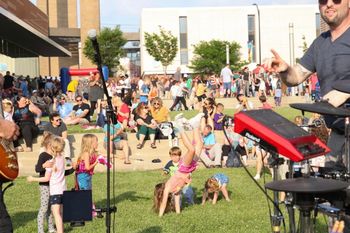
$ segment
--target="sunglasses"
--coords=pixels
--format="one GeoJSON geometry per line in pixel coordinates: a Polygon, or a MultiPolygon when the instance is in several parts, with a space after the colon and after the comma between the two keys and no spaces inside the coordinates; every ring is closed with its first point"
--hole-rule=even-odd
{"type": "Polygon", "coordinates": [[[153,105],[160,105],[160,103],[153,103],[153,105]]]}
{"type": "Polygon", "coordinates": [[[76,99],[77,103],[78,102],[82,101],[82,99],[76,99]]]}
{"type": "MultiPolygon", "coordinates": [[[[320,5],[324,5],[328,3],[328,0],[320,0],[318,1],[320,5]]],[[[343,0],[332,0],[334,4],[340,4],[342,1],[343,0]]]]}
{"type": "Polygon", "coordinates": [[[60,122],[62,120],[60,119],[55,119],[54,121],[56,122],[60,122]]]}

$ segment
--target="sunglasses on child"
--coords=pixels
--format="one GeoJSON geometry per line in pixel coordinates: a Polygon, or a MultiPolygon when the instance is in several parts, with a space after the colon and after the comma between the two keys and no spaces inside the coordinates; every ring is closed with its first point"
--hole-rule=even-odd
{"type": "MultiPolygon", "coordinates": [[[[320,0],[318,1],[320,5],[324,5],[328,3],[328,0],[320,0]]],[[[342,1],[343,0],[332,0],[334,4],[340,4],[342,1]]]]}
{"type": "Polygon", "coordinates": [[[154,105],[160,105],[160,103],[159,102],[155,102],[155,103],[152,104],[154,105]]]}

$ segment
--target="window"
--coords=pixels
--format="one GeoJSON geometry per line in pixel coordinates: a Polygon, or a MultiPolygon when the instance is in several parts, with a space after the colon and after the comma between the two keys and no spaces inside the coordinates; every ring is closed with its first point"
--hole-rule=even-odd
{"type": "Polygon", "coordinates": [[[256,51],[255,53],[256,47],[256,32],[255,19],[255,15],[248,15],[248,39],[247,43],[248,51],[248,58],[249,62],[256,62],[256,51]]]}
{"type": "Polygon", "coordinates": [[[181,64],[188,64],[188,45],[187,26],[187,16],[180,16],[179,19],[179,28],[180,36],[179,34],[180,42],[180,60],[181,64]]]}

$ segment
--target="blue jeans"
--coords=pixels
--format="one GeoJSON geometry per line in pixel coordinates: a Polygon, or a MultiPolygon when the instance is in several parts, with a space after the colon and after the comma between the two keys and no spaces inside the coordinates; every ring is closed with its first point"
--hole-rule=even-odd
{"type": "Polygon", "coordinates": [[[193,196],[194,198],[194,193],[192,187],[190,185],[186,185],[182,190],[182,193],[185,198],[186,198],[186,202],[190,205],[193,205],[194,203],[193,196]]]}
{"type": "Polygon", "coordinates": [[[77,179],[78,185],[80,190],[91,190],[92,188],[92,175],[91,175],[87,173],[80,173],[77,175],[77,179]]]}

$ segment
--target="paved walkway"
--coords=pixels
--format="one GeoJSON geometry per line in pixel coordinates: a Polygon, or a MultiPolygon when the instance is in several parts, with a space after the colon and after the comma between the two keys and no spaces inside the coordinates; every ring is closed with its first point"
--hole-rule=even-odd
{"type": "MultiPolygon", "coordinates": [[[[140,150],[136,149],[137,142],[135,133],[128,133],[128,141],[132,152],[131,159],[132,164],[128,165],[125,164],[120,151],[114,156],[117,171],[153,170],[162,168],[169,160],[168,150],[170,149],[168,140],[156,141],[157,149],[151,149],[149,141],[146,142],[144,147],[140,150]],[[152,163],[152,159],[160,159],[162,163],[152,163]]],[[[40,135],[33,147],[33,152],[24,152],[18,153],[19,171],[19,176],[36,175],[34,168],[39,154],[40,142],[42,138],[40,135]]],[[[70,140],[72,143],[72,150],[73,156],[77,157],[80,151],[81,139],[84,134],[77,134],[73,135],[69,135],[70,140]]],[[[223,103],[227,109],[233,108],[237,103],[236,98],[221,98],[216,101],[223,103]]],[[[300,103],[305,101],[302,97],[284,97],[282,100],[282,104],[286,106],[291,103],[300,103]]],[[[99,141],[99,150],[102,155],[106,153],[103,147],[103,133],[97,133],[96,135],[99,141]]],[[[218,142],[223,142],[224,136],[222,132],[216,132],[216,137],[218,142]]],[[[102,172],[106,170],[105,166],[101,165],[97,165],[96,170],[98,172],[102,172]]],[[[257,98],[249,98],[257,107],[259,104],[257,98]]],[[[172,102],[171,100],[164,100],[165,106],[170,106],[172,102]]],[[[269,97],[269,102],[273,104],[273,99],[269,97]]],[[[180,147],[182,147],[181,139],[180,141],[180,147]]],[[[192,133],[188,132],[189,136],[192,133]]]]}

